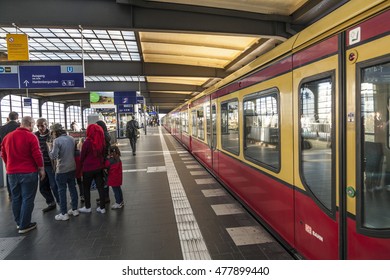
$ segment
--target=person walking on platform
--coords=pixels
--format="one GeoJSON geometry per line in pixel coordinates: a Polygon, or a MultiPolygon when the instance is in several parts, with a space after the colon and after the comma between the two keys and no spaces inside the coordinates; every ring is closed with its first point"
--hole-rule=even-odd
{"type": "Polygon", "coordinates": [[[87,128],[85,141],[82,146],[80,159],[83,172],[84,197],[85,201],[85,206],[79,209],[80,212],[87,213],[91,213],[91,201],[90,192],[92,180],[95,180],[96,186],[99,192],[100,206],[95,210],[98,212],[103,214],[106,212],[105,207],[105,196],[104,187],[103,172],[105,161],[104,154],[105,142],[103,129],[99,125],[95,124],[90,124],[87,128]]]}
{"type": "MultiPolygon", "coordinates": [[[[111,145],[111,137],[109,133],[105,122],[101,120],[100,120],[95,123],[98,125],[103,129],[104,134],[105,144],[104,155],[103,155],[105,159],[107,159],[110,151],[111,145]]],[[[104,176],[105,182],[104,186],[105,196],[105,203],[110,203],[109,191],[109,187],[108,187],[106,178],[104,176]]],[[[100,203],[99,197],[96,201],[98,202],[96,203],[100,203]]]]}
{"type": "Polygon", "coordinates": [[[120,158],[121,154],[119,148],[116,146],[112,146],[110,150],[110,157],[106,161],[105,166],[108,170],[108,176],[107,185],[112,187],[114,193],[115,199],[115,203],[110,207],[113,209],[119,209],[124,206],[123,195],[121,187],[123,181],[122,177],[123,173],[122,168],[122,163],[120,158]]]}
{"type": "MultiPolygon", "coordinates": [[[[8,122],[4,125],[0,127],[0,145],[2,141],[7,134],[15,130],[19,127],[20,127],[20,123],[18,121],[18,113],[13,111],[11,113],[10,111],[8,118],[8,122]]],[[[8,180],[8,176],[6,175],[7,181],[6,179],[7,185],[8,194],[10,201],[11,199],[11,193],[10,186],[8,180]]]]}
{"type": "Polygon", "coordinates": [[[49,143],[49,155],[51,159],[56,161],[55,174],[55,178],[58,188],[60,204],[60,214],[55,216],[55,220],[62,221],[69,220],[69,215],[77,216],[79,215],[78,208],[78,196],[75,184],[75,175],[76,165],[74,157],[75,141],[73,137],[68,135],[60,123],[56,123],[50,127],[54,138],[52,146],[49,143]],[[69,190],[72,208],[67,212],[67,195],[66,191],[68,187],[69,190]]]}
{"type": "Polygon", "coordinates": [[[32,133],[35,123],[32,117],[26,115],[22,120],[21,126],[12,132],[5,136],[1,144],[1,155],[6,166],[12,197],[12,209],[15,221],[20,234],[26,233],[38,227],[35,222],[31,222],[31,218],[34,207],[34,202],[38,186],[38,173],[42,181],[45,177],[44,164],[42,154],[37,137],[32,133]]]}
{"type": "Polygon", "coordinates": [[[132,118],[126,125],[126,135],[129,139],[132,150],[133,155],[136,155],[136,144],[138,135],[138,131],[139,127],[138,123],[135,119],[135,116],[133,115],[130,117],[132,118]]]}
{"type": "Polygon", "coordinates": [[[46,173],[46,179],[40,182],[39,186],[39,190],[42,195],[45,199],[48,207],[42,209],[43,213],[56,209],[56,202],[60,203],[57,184],[55,180],[55,173],[53,168],[52,161],[49,156],[48,149],[48,142],[52,142],[52,140],[49,129],[47,127],[47,120],[43,118],[39,118],[36,123],[37,123],[38,131],[34,132],[39,141],[40,148],[43,155],[44,164],[44,168],[46,173]]]}

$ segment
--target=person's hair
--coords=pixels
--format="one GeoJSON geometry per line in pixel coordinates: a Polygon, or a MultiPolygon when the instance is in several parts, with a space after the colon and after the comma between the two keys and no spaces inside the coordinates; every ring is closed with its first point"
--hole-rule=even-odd
{"type": "Polygon", "coordinates": [[[66,134],[66,131],[60,123],[57,123],[53,124],[50,128],[52,136],[54,134],[56,138],[64,134],[66,134]]]}
{"type": "Polygon", "coordinates": [[[105,143],[105,139],[103,130],[99,125],[95,124],[89,124],[87,128],[86,134],[89,139],[92,143],[92,149],[95,155],[97,156],[101,155],[102,157],[104,153],[105,143]]]}
{"type": "Polygon", "coordinates": [[[114,145],[114,147],[113,145],[110,149],[110,153],[116,153],[118,156],[119,158],[121,155],[120,151],[118,147],[114,145]]]}
{"type": "Polygon", "coordinates": [[[45,124],[47,127],[48,124],[46,119],[44,118],[38,118],[36,121],[37,126],[39,124],[45,124]]]}
{"type": "Polygon", "coordinates": [[[18,119],[18,113],[14,111],[13,111],[9,113],[9,120],[10,120],[14,121],[18,119]]]}
{"type": "Polygon", "coordinates": [[[24,116],[22,119],[21,125],[23,126],[21,127],[30,128],[34,122],[34,119],[30,116],[24,116]]]}
{"type": "Polygon", "coordinates": [[[95,123],[98,125],[102,128],[104,132],[108,132],[108,130],[105,122],[101,120],[99,120],[95,123]]]}

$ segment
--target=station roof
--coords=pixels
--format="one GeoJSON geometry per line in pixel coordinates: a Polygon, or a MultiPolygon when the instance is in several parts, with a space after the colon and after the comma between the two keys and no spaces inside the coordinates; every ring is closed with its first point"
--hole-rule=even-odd
{"type": "MultiPolygon", "coordinates": [[[[2,1],[0,12],[0,64],[17,64],[7,61],[7,47],[5,37],[7,33],[26,33],[29,37],[30,61],[18,63],[40,65],[80,63],[84,58],[86,88],[62,90],[30,90],[29,94],[51,101],[79,104],[81,99],[83,106],[89,106],[89,91],[139,91],[146,99],[146,104],[158,107],[159,113],[166,113],[276,46],[347,1],[325,0],[202,0],[195,1],[169,0],[34,0],[19,0],[17,5],[11,1],[2,1]]],[[[25,94],[23,89],[0,90],[0,94],[25,94]]]]}

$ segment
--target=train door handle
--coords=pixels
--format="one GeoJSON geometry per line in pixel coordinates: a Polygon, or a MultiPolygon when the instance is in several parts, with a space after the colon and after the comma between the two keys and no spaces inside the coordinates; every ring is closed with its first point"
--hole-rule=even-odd
{"type": "Polygon", "coordinates": [[[355,191],[354,187],[350,186],[348,186],[346,192],[347,190],[347,195],[352,198],[354,198],[356,195],[356,189],[355,191]]]}

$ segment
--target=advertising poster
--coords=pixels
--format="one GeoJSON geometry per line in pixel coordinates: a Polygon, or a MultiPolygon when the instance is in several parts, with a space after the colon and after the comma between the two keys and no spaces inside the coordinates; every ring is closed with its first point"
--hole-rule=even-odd
{"type": "Polygon", "coordinates": [[[90,92],[90,102],[91,108],[114,108],[115,110],[114,97],[114,92],[90,92]]]}

